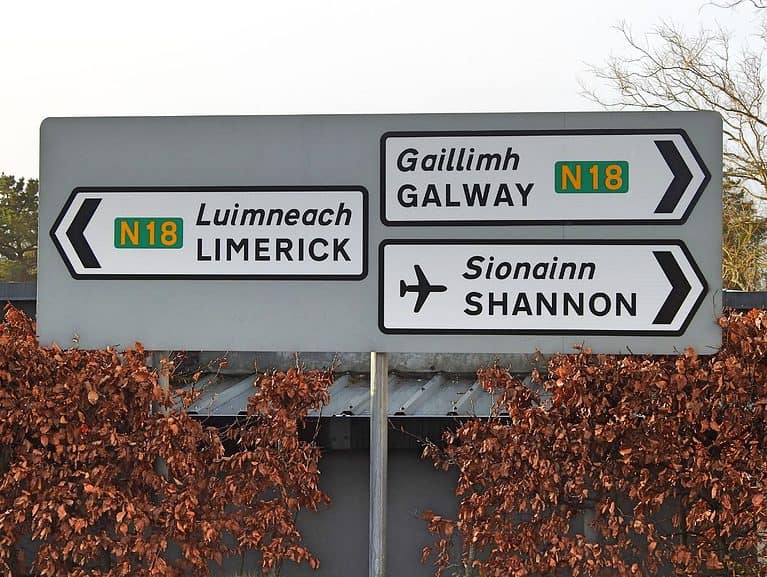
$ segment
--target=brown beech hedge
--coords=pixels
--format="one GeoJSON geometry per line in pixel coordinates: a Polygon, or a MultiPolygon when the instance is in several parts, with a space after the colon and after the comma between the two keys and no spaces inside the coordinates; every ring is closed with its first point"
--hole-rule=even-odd
{"type": "Polygon", "coordinates": [[[83,351],[40,347],[31,320],[12,308],[0,328],[0,548],[0,575],[99,576],[209,575],[214,562],[249,551],[259,551],[263,573],[275,572],[285,558],[317,567],[319,562],[304,546],[294,520],[297,510],[315,510],[330,500],[319,488],[319,448],[298,438],[298,431],[307,412],[327,402],[331,373],[295,369],[260,376],[249,403],[247,421],[226,431],[204,426],[179,408],[177,396],[159,387],[156,374],[145,366],[145,354],[139,345],[120,354],[112,350],[83,351]]]}
{"type": "Polygon", "coordinates": [[[699,356],[691,349],[678,356],[656,357],[595,355],[584,349],[577,354],[557,356],[550,361],[547,376],[533,375],[541,387],[533,392],[504,369],[496,367],[479,371],[479,380],[497,399],[492,418],[467,420],[445,435],[442,445],[428,444],[424,452],[438,467],[458,469],[459,512],[454,520],[427,511],[424,516],[437,542],[424,550],[424,561],[432,557],[437,574],[518,577],[530,575],[650,576],[658,574],[695,575],[766,575],[767,510],[765,495],[767,476],[767,314],[763,310],[723,317],[724,347],[714,356],[699,356]]]}

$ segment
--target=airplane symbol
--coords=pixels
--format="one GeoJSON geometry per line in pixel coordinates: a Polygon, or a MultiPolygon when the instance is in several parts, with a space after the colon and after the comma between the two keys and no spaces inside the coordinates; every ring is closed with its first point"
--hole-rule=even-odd
{"type": "Polygon", "coordinates": [[[408,293],[413,292],[417,292],[417,297],[414,310],[415,314],[419,312],[425,303],[429,295],[433,292],[443,292],[447,291],[447,287],[443,285],[434,285],[430,284],[420,266],[416,264],[414,268],[417,278],[417,285],[408,285],[405,280],[400,280],[400,296],[403,297],[408,293]]]}

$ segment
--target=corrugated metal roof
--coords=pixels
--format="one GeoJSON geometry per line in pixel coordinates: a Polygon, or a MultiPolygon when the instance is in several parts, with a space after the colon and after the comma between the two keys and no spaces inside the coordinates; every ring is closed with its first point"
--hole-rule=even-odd
{"type": "MultiPolygon", "coordinates": [[[[389,415],[399,417],[485,416],[489,414],[492,403],[492,397],[485,392],[472,374],[429,373],[403,374],[391,372],[389,376],[389,415]]],[[[254,391],[255,375],[239,376],[219,375],[202,378],[195,386],[200,392],[200,396],[188,410],[200,416],[219,417],[232,417],[244,414],[248,398],[254,391]]],[[[311,413],[310,417],[327,416],[370,417],[370,387],[369,374],[348,372],[338,375],[330,390],[330,403],[320,411],[311,413]]]]}
{"type": "MultiPolygon", "coordinates": [[[[528,373],[534,368],[541,370],[546,369],[545,357],[539,353],[421,353],[397,352],[388,354],[388,362],[389,370],[400,374],[421,373],[433,374],[437,372],[475,374],[478,369],[496,364],[506,367],[512,367],[520,373],[528,373]]],[[[297,353],[286,351],[203,351],[198,354],[196,359],[200,366],[216,366],[222,358],[226,358],[227,367],[218,372],[232,375],[238,375],[267,370],[286,370],[296,365],[297,353]]],[[[314,368],[335,366],[337,372],[368,373],[370,369],[371,352],[303,352],[297,355],[302,366],[314,368]]]]}

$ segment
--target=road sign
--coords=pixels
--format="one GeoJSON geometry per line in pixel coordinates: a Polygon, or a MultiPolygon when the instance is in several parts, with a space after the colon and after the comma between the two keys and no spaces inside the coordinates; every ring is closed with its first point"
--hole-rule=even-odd
{"type": "Polygon", "coordinates": [[[713,113],[599,113],[465,114],[123,118],[53,118],[42,123],[41,138],[37,327],[41,342],[84,347],[131,346],[137,339],[149,350],[371,352],[436,353],[412,361],[420,367],[442,366],[444,353],[556,353],[582,344],[598,352],[671,353],[689,346],[708,353],[720,347],[721,330],[716,321],[721,305],[721,118],[713,113]]]}
{"type": "Polygon", "coordinates": [[[710,179],[710,172],[684,130],[608,130],[573,130],[394,132],[385,134],[381,140],[381,210],[385,222],[390,225],[465,224],[473,225],[575,223],[681,223],[685,221],[710,179]]]}
{"type": "Polygon", "coordinates": [[[320,279],[359,280],[367,275],[367,191],[361,187],[215,187],[179,188],[104,188],[76,189],[62,209],[51,231],[51,237],[74,278],[149,279],[155,278],[240,279],[320,279]]]}
{"type": "Polygon", "coordinates": [[[381,243],[379,258],[380,303],[379,326],[383,332],[395,334],[524,334],[681,335],[707,292],[707,284],[685,245],[678,241],[621,240],[617,241],[557,241],[392,240],[381,243]]]}

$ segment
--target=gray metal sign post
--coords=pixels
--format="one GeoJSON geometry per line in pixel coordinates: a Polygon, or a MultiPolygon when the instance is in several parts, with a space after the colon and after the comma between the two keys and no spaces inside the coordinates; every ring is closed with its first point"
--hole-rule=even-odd
{"type": "Polygon", "coordinates": [[[371,387],[370,391],[371,405],[370,440],[370,499],[369,536],[370,540],[369,557],[369,577],[386,577],[386,526],[388,450],[388,354],[372,352],[370,360],[371,387]]]}

